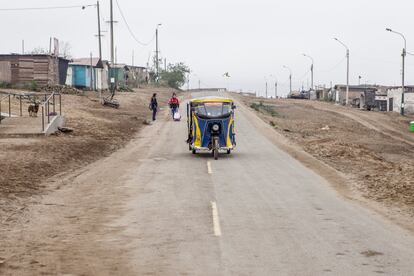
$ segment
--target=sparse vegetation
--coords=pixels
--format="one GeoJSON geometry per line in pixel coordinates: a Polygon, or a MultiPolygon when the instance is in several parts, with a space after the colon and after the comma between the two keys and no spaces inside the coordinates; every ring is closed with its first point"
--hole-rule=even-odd
{"type": "Polygon", "coordinates": [[[39,88],[37,82],[33,80],[30,82],[30,90],[37,91],[38,91],[39,88]]]}
{"type": "Polygon", "coordinates": [[[174,64],[169,64],[167,69],[166,71],[162,71],[160,75],[160,80],[161,84],[172,88],[179,89],[185,84],[186,80],[186,74],[190,72],[190,69],[183,63],[178,63],[174,64]]]}
{"type": "Polygon", "coordinates": [[[10,83],[6,82],[0,82],[0,88],[11,88],[12,87],[10,83]]]}
{"type": "Polygon", "coordinates": [[[260,112],[271,115],[273,117],[280,117],[280,114],[276,111],[276,107],[274,106],[268,105],[264,105],[263,102],[258,102],[260,103],[252,103],[250,106],[250,107],[258,112],[260,112]]]}

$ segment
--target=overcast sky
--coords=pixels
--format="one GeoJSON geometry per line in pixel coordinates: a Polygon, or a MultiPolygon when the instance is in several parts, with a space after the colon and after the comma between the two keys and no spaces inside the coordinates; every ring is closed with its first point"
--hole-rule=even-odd
{"type": "MultiPolygon", "coordinates": [[[[157,23],[163,24],[160,28],[160,54],[170,62],[184,61],[192,70],[191,87],[197,87],[199,78],[203,86],[226,87],[223,74],[228,71],[231,77],[228,85],[233,89],[264,93],[266,78],[269,82],[269,96],[274,92],[275,75],[279,83],[279,93],[287,94],[289,73],[282,65],[290,66],[293,72],[293,89],[310,85],[309,61],[302,53],[312,56],[315,61],[315,84],[326,85],[346,82],[345,48],[332,39],[336,36],[349,46],[351,55],[350,76],[352,84],[358,84],[358,76],[362,75],[362,82],[373,84],[400,85],[402,38],[384,30],[389,27],[405,34],[409,51],[414,52],[414,1],[406,0],[266,0],[150,0],[146,1],[130,0],[117,0],[131,28],[139,40],[146,42],[153,38],[157,23]]],[[[50,35],[71,43],[73,57],[87,57],[92,50],[94,57],[98,55],[96,8],[92,7],[84,10],[77,9],[37,11],[0,11],[1,40],[0,53],[21,52],[21,39],[25,39],[25,51],[38,47],[48,48],[50,35]]],[[[135,51],[135,64],[145,66],[150,55],[154,54],[155,42],[146,47],[136,43],[127,30],[114,0],[115,20],[119,21],[115,28],[118,62],[132,63],[132,51],[135,51]]],[[[0,9],[26,7],[36,7],[92,4],[96,1],[80,0],[0,0],[0,9]]],[[[414,56],[407,56],[407,82],[414,85],[414,56]]],[[[109,0],[101,0],[102,22],[109,20],[109,0]]],[[[109,59],[109,33],[105,33],[103,53],[105,59],[109,59]]],[[[103,23],[102,30],[109,30],[107,23],[103,23]]]]}

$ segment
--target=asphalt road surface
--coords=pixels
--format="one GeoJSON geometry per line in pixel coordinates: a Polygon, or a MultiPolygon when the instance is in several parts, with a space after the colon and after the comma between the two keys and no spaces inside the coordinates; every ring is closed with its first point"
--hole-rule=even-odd
{"type": "Polygon", "coordinates": [[[370,210],[342,197],[326,181],[272,144],[261,132],[263,127],[252,112],[240,107],[236,111],[237,148],[231,155],[222,154],[217,162],[208,154],[191,154],[186,143],[186,121],[174,122],[166,117],[149,126],[124,149],[103,160],[89,166],[69,179],[71,184],[44,198],[43,204],[31,211],[33,219],[23,231],[10,238],[16,238],[16,255],[20,246],[30,253],[20,256],[20,263],[16,262],[13,269],[4,270],[4,274],[15,272],[29,275],[35,273],[101,275],[378,275],[414,275],[414,236],[370,210]]]}

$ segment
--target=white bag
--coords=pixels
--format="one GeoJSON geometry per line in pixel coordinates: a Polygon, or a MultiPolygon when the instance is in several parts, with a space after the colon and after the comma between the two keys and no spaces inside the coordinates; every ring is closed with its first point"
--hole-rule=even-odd
{"type": "Polygon", "coordinates": [[[180,112],[175,112],[174,115],[173,119],[176,121],[180,121],[181,117],[182,116],[178,113],[180,112]]]}

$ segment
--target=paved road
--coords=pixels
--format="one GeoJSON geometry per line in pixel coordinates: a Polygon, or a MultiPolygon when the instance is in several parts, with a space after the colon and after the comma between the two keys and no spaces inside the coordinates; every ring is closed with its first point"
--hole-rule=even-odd
{"type": "Polygon", "coordinates": [[[43,272],[95,275],[378,275],[414,275],[414,236],[371,211],[341,197],[327,182],[271,143],[258,128],[253,114],[243,108],[236,109],[238,146],[232,155],[222,155],[216,162],[207,154],[191,155],[185,143],[186,123],[162,119],[145,130],[125,149],[104,160],[90,166],[72,180],[72,185],[44,199],[44,205],[33,211],[35,216],[48,215],[31,223],[21,236],[23,244],[36,243],[30,250],[31,257],[45,266],[32,267],[32,271],[43,272]],[[66,207],[51,212],[51,203],[66,207]]]}

